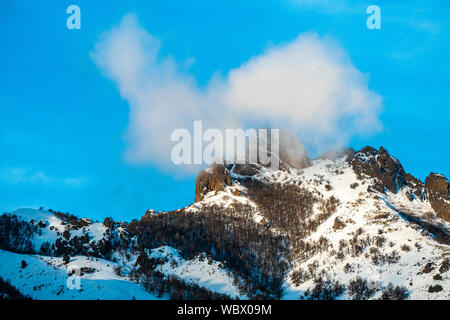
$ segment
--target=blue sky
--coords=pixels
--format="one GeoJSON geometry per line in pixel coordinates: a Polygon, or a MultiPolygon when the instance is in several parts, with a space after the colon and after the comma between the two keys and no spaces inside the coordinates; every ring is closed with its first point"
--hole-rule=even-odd
{"type": "Polygon", "coordinates": [[[102,71],[91,56],[103,33],[118,25],[126,14],[133,14],[142,29],[161,41],[160,55],[170,57],[185,67],[199,90],[207,86],[214,75],[224,75],[272,47],[291,42],[304,32],[314,32],[321,38],[336,42],[352,62],[353,66],[368,78],[368,89],[382,98],[382,111],[377,115],[383,129],[371,134],[357,134],[350,137],[348,144],[356,149],[367,145],[384,146],[401,161],[406,171],[423,180],[431,170],[450,176],[449,159],[450,73],[449,57],[450,45],[450,3],[446,1],[317,1],[297,0],[275,1],[60,1],[17,1],[7,0],[0,3],[0,71],[0,210],[9,211],[19,207],[46,207],[100,219],[109,216],[128,221],[141,216],[149,208],[160,210],[174,209],[192,203],[194,196],[195,174],[177,174],[151,162],[131,163],[123,158],[127,148],[126,133],[130,124],[130,106],[115,82],[102,71]],[[66,7],[72,4],[80,5],[82,15],[82,30],[67,30],[66,25],[66,7]],[[367,30],[365,9],[370,4],[377,4],[381,9],[382,30],[367,30]]]}

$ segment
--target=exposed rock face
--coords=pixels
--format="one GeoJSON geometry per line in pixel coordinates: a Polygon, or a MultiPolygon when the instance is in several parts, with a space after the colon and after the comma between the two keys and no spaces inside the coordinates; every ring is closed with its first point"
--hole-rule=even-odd
{"type": "Polygon", "coordinates": [[[426,178],[425,183],[426,186],[428,190],[439,195],[443,197],[448,197],[450,188],[450,186],[449,182],[446,177],[440,174],[433,173],[429,173],[431,174],[426,178]]]}
{"type": "Polygon", "coordinates": [[[410,200],[417,198],[423,201],[428,198],[432,207],[438,216],[447,221],[450,221],[450,196],[449,198],[450,183],[443,175],[432,173],[426,179],[425,184],[410,174],[405,173],[404,169],[399,161],[393,157],[382,147],[378,150],[371,147],[367,146],[355,154],[351,162],[354,172],[360,177],[366,175],[377,180],[375,188],[381,192],[389,191],[396,193],[405,186],[409,187],[411,191],[408,196],[410,200]]]}
{"type": "Polygon", "coordinates": [[[382,146],[378,151],[370,146],[367,146],[356,153],[352,161],[353,169],[359,178],[365,175],[377,179],[377,183],[376,188],[383,193],[386,189],[396,194],[402,187],[406,185],[406,174],[400,162],[396,159],[389,155],[389,153],[382,146]]]}
{"type": "Polygon", "coordinates": [[[195,202],[199,201],[203,198],[205,194],[211,191],[219,191],[224,190],[226,185],[231,185],[231,180],[229,170],[222,165],[218,164],[212,164],[210,168],[201,171],[198,175],[196,180],[195,195],[195,202]]]}
{"type": "Polygon", "coordinates": [[[410,200],[413,200],[414,198],[415,197],[422,201],[425,201],[427,197],[424,183],[410,174],[408,173],[405,177],[406,184],[409,186],[413,193],[409,195],[410,200]]]}
{"type": "Polygon", "coordinates": [[[447,221],[450,221],[450,199],[449,195],[450,189],[450,184],[446,177],[442,175],[434,173],[432,173],[425,179],[425,185],[428,191],[428,197],[431,205],[434,210],[438,216],[447,221]]]}
{"type": "Polygon", "coordinates": [[[110,229],[114,229],[115,225],[113,219],[109,217],[106,217],[104,220],[103,224],[108,228],[110,229]]]}

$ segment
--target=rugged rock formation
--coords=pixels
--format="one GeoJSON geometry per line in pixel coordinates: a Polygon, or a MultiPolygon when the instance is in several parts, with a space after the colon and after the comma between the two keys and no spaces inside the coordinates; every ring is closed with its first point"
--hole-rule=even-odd
{"type": "Polygon", "coordinates": [[[376,183],[375,187],[378,191],[383,192],[387,190],[396,193],[406,186],[411,190],[408,195],[410,200],[417,198],[423,201],[428,198],[432,207],[438,216],[447,221],[450,221],[450,200],[449,195],[450,185],[447,179],[443,175],[432,173],[427,177],[425,184],[410,174],[406,174],[401,164],[397,159],[393,157],[382,147],[378,150],[368,146],[356,153],[351,162],[354,172],[361,178],[365,175],[376,179],[376,183]]]}
{"type": "Polygon", "coordinates": [[[377,180],[375,188],[384,193],[386,189],[396,194],[402,187],[406,185],[406,174],[400,162],[389,154],[382,146],[378,151],[370,146],[366,146],[355,154],[351,163],[354,171],[361,179],[364,174],[377,180]]]}
{"type": "Polygon", "coordinates": [[[412,192],[412,195],[410,192],[409,197],[409,199],[412,200],[416,197],[422,201],[425,201],[427,197],[424,183],[410,174],[408,173],[405,177],[406,184],[408,185],[412,192]]]}
{"type": "Polygon", "coordinates": [[[113,219],[109,217],[106,217],[104,220],[103,224],[108,228],[110,229],[114,229],[115,227],[115,225],[113,219]]]}
{"type": "Polygon", "coordinates": [[[427,189],[428,193],[428,197],[431,205],[434,210],[438,216],[447,221],[450,221],[450,199],[449,195],[450,189],[450,184],[446,177],[442,175],[434,173],[432,173],[425,179],[425,185],[427,189]]]}
{"type": "Polygon", "coordinates": [[[211,191],[220,191],[224,189],[226,185],[231,185],[231,181],[230,174],[229,170],[222,165],[213,163],[211,167],[201,171],[198,175],[196,180],[195,195],[195,202],[199,201],[203,198],[205,194],[211,191]]]}

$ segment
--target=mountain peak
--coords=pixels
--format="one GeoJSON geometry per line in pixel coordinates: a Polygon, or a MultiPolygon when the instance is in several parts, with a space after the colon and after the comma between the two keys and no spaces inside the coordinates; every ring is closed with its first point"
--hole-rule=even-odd
{"type": "Polygon", "coordinates": [[[377,150],[371,146],[367,146],[355,153],[355,154],[351,162],[353,169],[360,179],[365,175],[376,180],[375,188],[379,191],[384,193],[386,189],[392,193],[396,193],[406,185],[406,174],[401,164],[397,159],[390,155],[386,149],[382,147],[377,150]]]}
{"type": "Polygon", "coordinates": [[[431,205],[438,216],[447,221],[450,221],[450,184],[448,180],[445,176],[441,174],[437,174],[432,172],[425,180],[425,185],[428,191],[429,200],[431,205]]]}

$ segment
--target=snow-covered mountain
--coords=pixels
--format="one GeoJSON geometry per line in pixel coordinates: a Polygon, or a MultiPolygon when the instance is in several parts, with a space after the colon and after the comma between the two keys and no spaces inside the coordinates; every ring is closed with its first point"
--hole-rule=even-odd
{"type": "Polygon", "coordinates": [[[140,219],[128,223],[116,222],[108,218],[102,223],[48,210],[20,209],[0,217],[0,276],[23,294],[35,299],[229,299],[450,299],[450,184],[444,176],[432,173],[424,183],[405,172],[399,161],[382,148],[378,150],[367,147],[357,152],[350,149],[326,154],[314,160],[308,159],[295,167],[286,162],[277,170],[259,165],[215,165],[199,174],[196,184],[196,203],[172,212],[157,212],[150,210],[140,219]]]}

